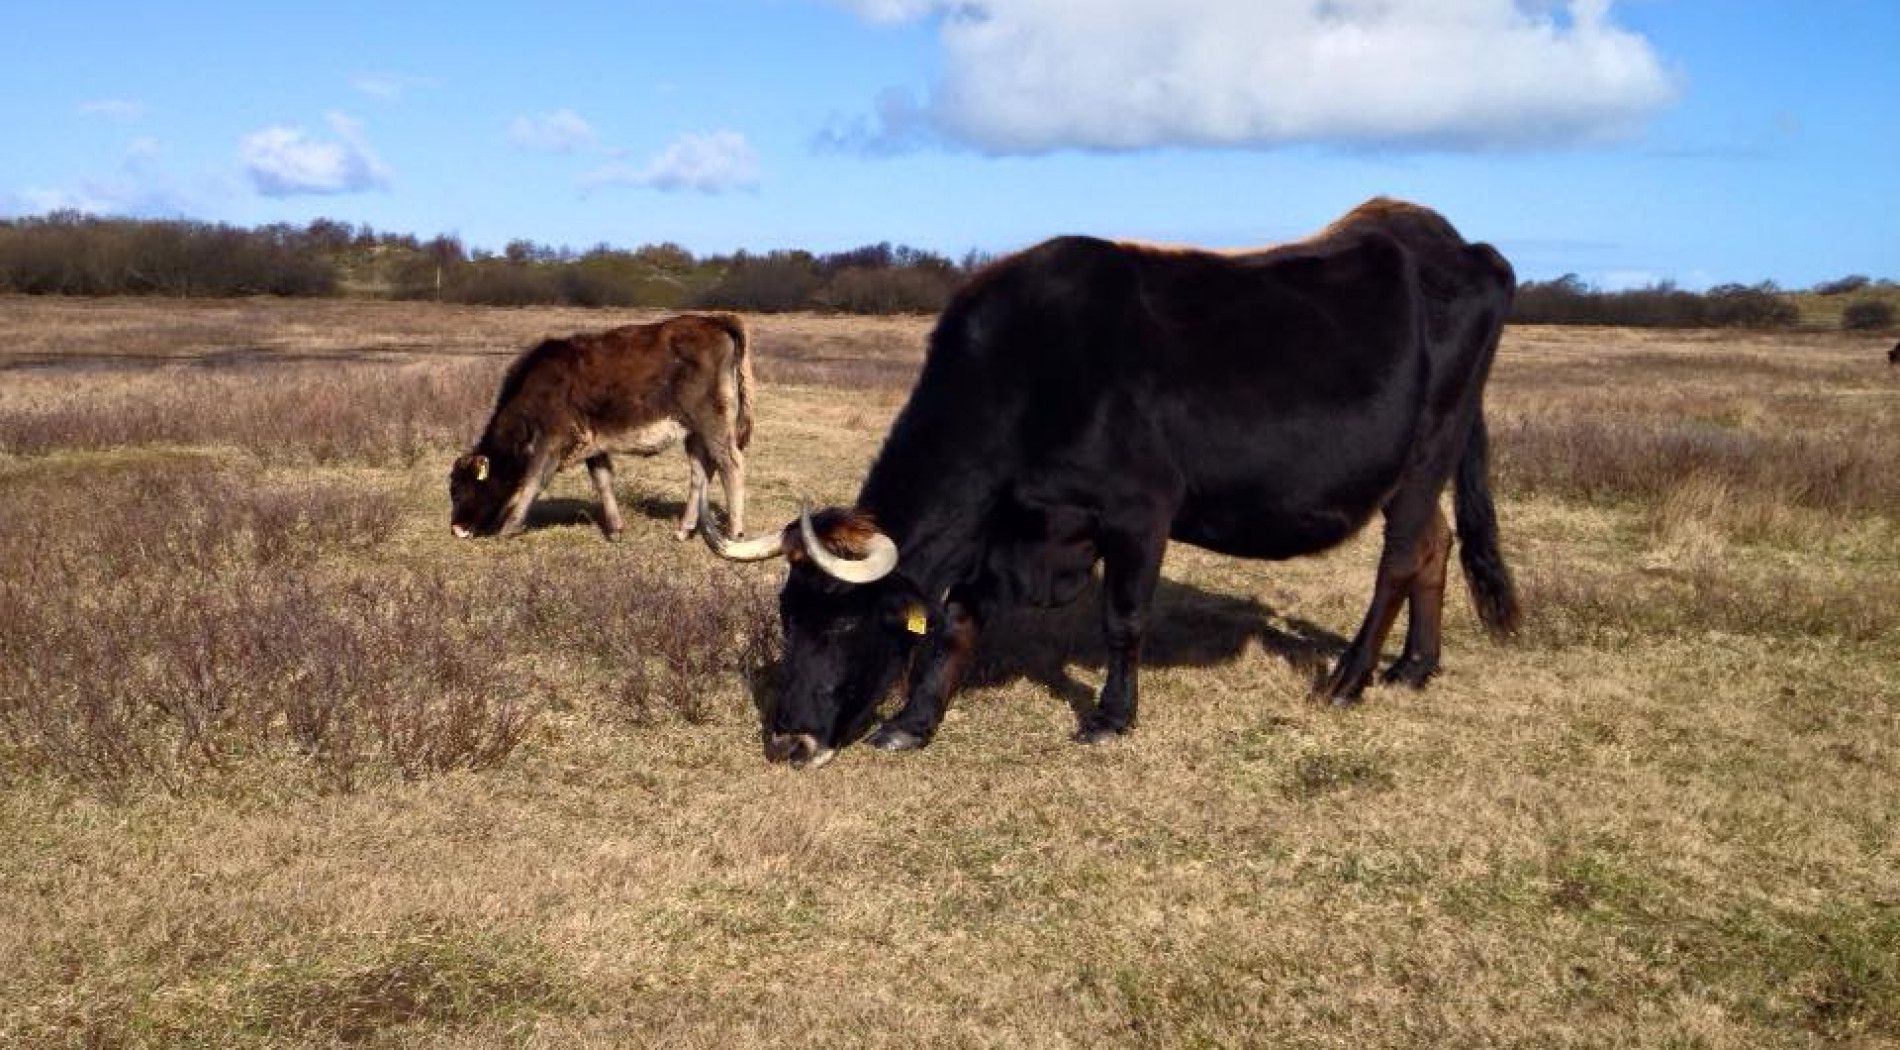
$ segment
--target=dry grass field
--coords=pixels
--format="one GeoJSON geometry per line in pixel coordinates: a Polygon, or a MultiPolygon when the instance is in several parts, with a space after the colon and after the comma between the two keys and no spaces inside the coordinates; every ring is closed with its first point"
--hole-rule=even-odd
{"type": "MultiPolygon", "coordinates": [[[[457,543],[447,533],[446,467],[479,427],[509,354],[540,335],[620,322],[634,313],[326,301],[177,303],[11,299],[0,311],[0,1046],[737,1047],[792,1046],[1779,1047],[1900,1045],[1900,383],[1878,339],[1528,328],[1509,332],[1489,397],[1503,536],[1530,618],[1515,643],[1487,641],[1459,591],[1449,602],[1446,671],[1424,692],[1377,686],[1346,712],[1310,700],[1312,677],[1355,627],[1371,588],[1377,530],[1324,557],[1274,565],[1170,551],[1136,734],[1098,749],[1071,744],[1072,704],[1102,678],[1092,594],[1064,612],[1004,616],[936,744],[909,756],[852,748],[812,775],[763,761],[755,705],[771,688],[778,567],[725,565],[669,536],[687,475],[678,453],[619,467],[628,536],[603,541],[583,474],[563,475],[520,539],[457,543]]],[[[848,500],[916,369],[927,319],[754,317],[763,392],[751,476],[756,521],[783,520],[802,500],[848,500]]]]}

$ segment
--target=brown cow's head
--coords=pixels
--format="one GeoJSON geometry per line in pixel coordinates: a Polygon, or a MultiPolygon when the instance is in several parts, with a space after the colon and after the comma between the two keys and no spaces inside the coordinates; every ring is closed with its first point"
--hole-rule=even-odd
{"type": "Polygon", "coordinates": [[[877,703],[898,676],[917,636],[914,627],[921,601],[910,583],[895,574],[897,548],[865,515],[832,507],[789,524],[778,534],[740,543],[726,539],[709,513],[702,507],[701,532],[717,554],[737,560],[756,560],[783,555],[792,564],[778,602],[785,643],[779,695],[763,714],[767,759],[789,762],[796,767],[820,767],[868,721],[877,703]]]}
{"type": "Polygon", "coordinates": [[[478,452],[461,456],[453,463],[449,477],[449,491],[451,502],[451,530],[457,538],[494,535],[499,529],[510,497],[519,487],[523,470],[518,457],[501,455],[493,456],[478,452]]]}

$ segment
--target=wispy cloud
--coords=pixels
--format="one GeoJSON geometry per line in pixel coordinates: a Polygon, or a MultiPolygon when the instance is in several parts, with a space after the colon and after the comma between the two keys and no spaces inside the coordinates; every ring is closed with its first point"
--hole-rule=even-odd
{"type": "Polygon", "coordinates": [[[511,142],[520,148],[549,152],[569,152],[594,146],[598,141],[597,133],[586,120],[570,109],[564,108],[541,114],[518,116],[510,125],[508,134],[511,142]]]}
{"type": "Polygon", "coordinates": [[[146,114],[147,108],[144,103],[137,100],[122,98],[104,98],[81,102],[78,108],[80,113],[89,116],[94,116],[116,121],[127,122],[138,120],[146,114]]]}
{"type": "Polygon", "coordinates": [[[392,100],[399,98],[412,89],[436,86],[438,82],[435,78],[390,72],[363,72],[351,77],[351,85],[355,90],[379,99],[392,100]]]}
{"type": "Polygon", "coordinates": [[[1121,151],[1168,146],[1264,147],[1296,142],[1325,142],[1376,148],[1498,149],[1591,143],[1627,135],[1675,95],[1675,86],[1648,40],[1614,22],[1611,0],[1177,0],[1168,4],[1134,0],[834,0],[874,22],[932,19],[942,52],[942,75],[921,97],[885,96],[872,116],[840,122],[824,138],[829,144],[875,151],[907,148],[931,140],[967,145],[995,154],[1033,154],[1068,148],[1121,151]]]}
{"type": "Polygon", "coordinates": [[[723,130],[702,134],[684,134],[675,139],[645,165],[617,163],[607,165],[583,175],[581,185],[587,189],[615,186],[633,186],[668,192],[693,192],[712,194],[755,188],[760,182],[759,160],[756,153],[743,134],[734,131],[723,130]]]}
{"type": "Polygon", "coordinates": [[[163,148],[159,139],[150,135],[140,135],[134,137],[127,145],[122,166],[128,170],[138,170],[144,168],[159,157],[163,148]]]}
{"type": "Polygon", "coordinates": [[[192,191],[160,166],[164,145],[150,134],[130,138],[116,170],[105,175],[82,178],[72,185],[29,187],[13,192],[0,192],[0,214],[35,214],[67,210],[102,216],[175,217],[192,212],[201,194],[192,191]]]}
{"type": "Polygon", "coordinates": [[[331,136],[323,137],[296,126],[271,126],[249,134],[240,141],[239,154],[246,174],[256,191],[268,197],[353,193],[387,186],[390,173],[364,137],[361,123],[343,114],[334,112],[325,115],[331,136]]]}

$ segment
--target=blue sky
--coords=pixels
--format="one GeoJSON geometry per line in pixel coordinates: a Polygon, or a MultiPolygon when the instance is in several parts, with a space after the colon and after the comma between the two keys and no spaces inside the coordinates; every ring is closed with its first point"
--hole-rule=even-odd
{"type": "Polygon", "coordinates": [[[1496,242],[1529,278],[1573,272],[1610,287],[1668,278],[1690,285],[1770,279],[1795,287],[1853,272],[1900,278],[1899,4],[1886,0],[950,0],[637,0],[622,3],[10,4],[0,15],[0,214],[30,214],[65,206],[107,214],[190,217],[249,224],[328,217],[426,236],[445,231],[493,249],[516,237],[577,247],[673,240],[699,252],[802,247],[827,251],[885,239],[946,251],[1005,251],[1065,231],[1235,247],[1301,236],[1371,194],[1403,195],[1440,208],[1470,236],[1496,242]]]}

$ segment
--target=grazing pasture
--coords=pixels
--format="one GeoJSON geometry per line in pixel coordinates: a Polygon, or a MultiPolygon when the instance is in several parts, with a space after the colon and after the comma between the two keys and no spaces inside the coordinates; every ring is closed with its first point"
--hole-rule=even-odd
{"type": "MultiPolygon", "coordinates": [[[[624,538],[603,542],[584,474],[561,475],[516,540],[457,543],[448,532],[447,468],[484,422],[502,368],[535,338],[658,317],[655,313],[323,301],[150,302],[1,298],[0,316],[0,1046],[1484,1046],[1873,1047],[1900,1041],[1900,389],[1875,342],[1835,334],[1509,329],[1488,395],[1503,546],[1521,585],[1528,622],[1514,644],[1488,642],[1460,592],[1447,602],[1447,663],[1427,692],[1377,685],[1350,711],[1316,703],[1310,690],[1361,614],[1377,529],[1318,559],[1262,564],[1171,547],[1148,646],[1141,728],[1099,748],[1071,744],[1075,713],[1104,673],[1093,594],[1066,610],[1005,616],[932,748],[898,756],[853,746],[815,775],[764,762],[757,710],[776,664],[775,567],[730,566],[671,536],[686,467],[676,456],[621,464],[624,538]]],[[[747,481],[755,520],[851,498],[917,366],[928,319],[750,316],[761,388],[747,481]]]]}

